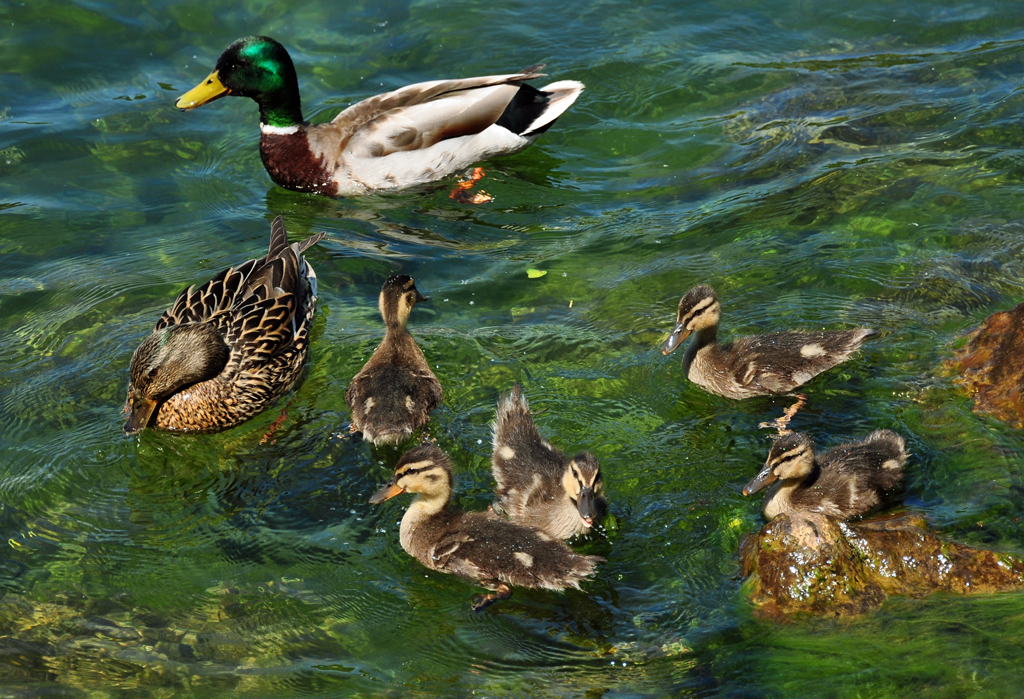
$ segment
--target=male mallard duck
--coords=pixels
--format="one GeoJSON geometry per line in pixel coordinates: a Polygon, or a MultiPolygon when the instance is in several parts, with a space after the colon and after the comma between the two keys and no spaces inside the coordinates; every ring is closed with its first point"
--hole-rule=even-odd
{"type": "Polygon", "coordinates": [[[379,307],[386,326],[386,336],[368,361],[352,380],[344,396],[352,412],[352,429],[362,433],[363,439],[377,445],[400,443],[428,422],[430,412],[442,401],[442,388],[406,326],[409,315],[416,303],[429,299],[420,293],[409,275],[395,274],[385,281],[380,292],[379,307]]]}
{"type": "Polygon", "coordinates": [[[453,574],[494,591],[474,599],[473,610],[480,610],[498,600],[512,597],[511,586],[560,590],[570,587],[578,589],[581,581],[591,575],[602,557],[579,555],[562,542],[552,540],[536,529],[505,520],[490,512],[461,512],[451,508],[452,476],[449,460],[445,453],[432,443],[414,448],[403,455],[396,465],[393,477],[369,501],[375,504],[405,492],[418,494],[401,520],[400,541],[404,550],[430,569],[453,574]]]}
{"type": "Polygon", "coordinates": [[[151,335],[137,348],[132,358],[126,410],[129,416],[124,428],[129,435],[140,431],[151,422],[159,429],[182,431],[217,431],[232,427],[254,416],[294,384],[308,355],[310,326],[316,305],[316,275],[301,253],[324,238],[323,232],[289,246],[281,215],[273,221],[268,255],[225,270],[199,288],[188,287],[158,321],[151,335]]]}
{"type": "Polygon", "coordinates": [[[335,196],[361,195],[376,190],[397,190],[441,179],[476,162],[525,149],[575,101],[585,86],[570,80],[556,82],[538,90],[524,82],[543,76],[538,65],[513,74],[419,83],[363,100],[344,110],[329,123],[312,125],[303,120],[296,72],[287,50],[269,37],[246,37],[231,44],[218,59],[215,70],[201,83],[181,97],[175,105],[182,110],[193,109],[225,95],[249,97],[259,104],[261,129],[260,154],[272,181],[287,189],[335,196]]]}
{"type": "Polygon", "coordinates": [[[602,484],[599,461],[587,452],[578,453],[571,460],[538,434],[527,402],[522,395],[520,386],[516,383],[511,393],[500,400],[497,407],[493,430],[492,470],[497,486],[496,492],[501,509],[515,522],[537,528],[554,539],[564,540],[589,530],[595,519],[599,520],[606,510],[606,502],[601,494],[602,484]]]}
{"type": "Polygon", "coordinates": [[[763,469],[744,487],[743,494],[749,495],[780,479],[766,497],[763,510],[766,518],[770,520],[782,513],[791,511],[816,512],[843,519],[863,514],[882,503],[886,492],[897,486],[903,480],[902,468],[908,456],[903,438],[889,430],[877,430],[860,442],[843,443],[816,457],[812,440],[807,434],[792,432],[776,437],[763,469]]]}
{"type": "Polygon", "coordinates": [[[722,346],[716,342],[721,307],[713,289],[707,285],[700,285],[690,290],[679,302],[676,326],[662,346],[663,355],[671,353],[694,331],[697,336],[686,352],[683,363],[688,379],[712,393],[734,399],[744,399],[759,395],[788,393],[819,374],[847,360],[867,337],[877,334],[875,330],[860,328],[851,330],[814,332],[788,331],[738,338],[722,346]]]}

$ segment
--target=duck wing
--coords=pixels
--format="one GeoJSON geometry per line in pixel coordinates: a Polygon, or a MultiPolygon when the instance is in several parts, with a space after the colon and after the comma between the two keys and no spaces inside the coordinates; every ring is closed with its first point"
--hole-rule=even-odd
{"type": "Polygon", "coordinates": [[[277,216],[272,225],[271,241],[268,254],[263,260],[257,261],[239,293],[226,334],[229,344],[239,348],[245,358],[241,366],[260,366],[281,354],[290,354],[304,351],[308,340],[309,325],[316,302],[315,275],[302,255],[302,251],[322,240],[326,234],[319,233],[299,243],[289,245],[281,217],[277,216]]]}
{"type": "Polygon", "coordinates": [[[226,343],[244,356],[242,366],[261,363],[273,356],[283,347],[300,343],[308,331],[308,322],[315,304],[315,275],[300,253],[324,238],[325,233],[319,233],[299,243],[288,245],[282,220],[279,215],[272,224],[270,247],[266,257],[248,261],[237,267],[225,269],[208,282],[198,287],[191,286],[180,294],[172,305],[157,322],[155,329],[183,323],[214,323],[222,333],[226,343]]]}
{"type": "Polygon", "coordinates": [[[904,439],[890,430],[877,430],[862,441],[841,444],[829,450],[820,457],[822,464],[848,478],[857,480],[860,488],[875,490],[880,493],[898,486],[903,480],[903,467],[908,457],[904,439]]]}
{"type": "Polygon", "coordinates": [[[537,430],[528,404],[522,393],[520,385],[516,384],[510,393],[499,401],[492,426],[493,438],[492,471],[497,485],[496,492],[505,510],[514,517],[522,514],[532,499],[550,500],[555,494],[554,490],[561,490],[561,481],[567,461],[564,454],[541,436],[537,430]]]}
{"type": "Polygon", "coordinates": [[[231,311],[246,288],[246,280],[252,272],[258,261],[250,260],[236,268],[229,268],[221,272],[208,282],[198,287],[190,286],[179,294],[170,308],[168,308],[157,322],[154,329],[158,330],[169,326],[187,323],[199,323],[211,321],[231,311]]]}
{"type": "Polygon", "coordinates": [[[534,529],[503,520],[487,512],[463,513],[452,521],[453,529],[439,540],[432,550],[438,569],[490,586],[496,581],[515,586],[559,590],[571,587],[578,589],[582,581],[591,575],[603,558],[578,554],[562,542],[544,539],[534,529]]]}
{"type": "Polygon", "coordinates": [[[731,375],[736,384],[764,393],[786,393],[807,382],[819,374],[847,360],[867,337],[877,334],[875,330],[860,328],[847,331],[800,332],[796,331],[773,333],[752,337],[740,338],[722,348],[722,354],[727,357],[731,375]]]}
{"type": "Polygon", "coordinates": [[[331,122],[346,136],[347,152],[356,157],[381,157],[394,152],[427,148],[444,139],[481,132],[497,121],[515,96],[524,81],[544,75],[529,69],[520,73],[418,83],[366,99],[344,110],[331,122]]]}
{"type": "Polygon", "coordinates": [[[891,491],[899,486],[903,478],[902,468],[908,456],[903,438],[889,430],[878,430],[864,440],[840,444],[817,457],[817,477],[806,480],[791,497],[794,504],[816,510],[834,517],[847,518],[864,514],[885,502],[891,491]]]}

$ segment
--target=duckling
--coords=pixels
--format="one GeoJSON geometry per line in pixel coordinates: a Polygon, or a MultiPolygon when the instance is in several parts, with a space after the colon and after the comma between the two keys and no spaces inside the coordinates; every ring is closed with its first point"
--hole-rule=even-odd
{"type": "Polygon", "coordinates": [[[863,328],[849,330],[812,332],[788,331],[738,338],[723,346],[716,343],[721,307],[713,289],[707,285],[700,285],[690,290],[679,302],[676,326],[662,346],[663,355],[671,354],[693,331],[697,335],[685,354],[683,363],[688,379],[711,393],[734,399],[744,399],[760,395],[785,394],[802,385],[817,375],[847,360],[866,338],[878,334],[875,330],[863,328]]]}
{"type": "Polygon", "coordinates": [[[259,413],[297,381],[309,352],[309,332],[317,301],[316,274],[301,253],[324,238],[325,232],[289,245],[281,215],[273,220],[268,255],[225,270],[197,289],[189,286],[160,318],[151,334],[137,347],[131,360],[130,381],[125,408],[128,418],[123,430],[132,435],[151,424],[163,430],[198,432],[218,431],[235,426],[259,413]]]}
{"type": "Polygon", "coordinates": [[[525,81],[543,77],[540,64],[512,74],[418,83],[363,100],[342,111],[329,123],[313,125],[303,120],[296,70],[286,48],[270,37],[250,36],[235,41],[221,54],[211,75],[176,101],[176,107],[185,112],[227,95],[250,97],[260,109],[260,154],[269,176],[280,187],[329,196],[355,196],[379,190],[398,190],[441,179],[479,161],[517,152],[532,144],[579,97],[585,85],[573,80],[557,81],[537,90],[525,81]]]}
{"type": "Polygon", "coordinates": [[[805,433],[791,432],[775,438],[764,467],[743,489],[743,495],[749,495],[780,479],[767,495],[763,509],[765,517],[770,520],[782,513],[792,511],[819,512],[843,520],[866,513],[883,502],[886,493],[901,483],[903,477],[902,468],[908,456],[903,438],[890,430],[877,430],[861,441],[840,444],[819,456],[815,455],[813,441],[805,433]]]}
{"type": "Polygon", "coordinates": [[[589,577],[604,558],[577,554],[563,542],[552,540],[539,530],[503,519],[490,512],[462,512],[451,508],[452,476],[450,463],[446,454],[435,445],[429,443],[414,448],[401,457],[389,482],[370,498],[370,503],[376,504],[408,491],[417,495],[402,518],[400,529],[400,541],[404,550],[430,569],[455,575],[493,591],[475,598],[472,607],[476,612],[497,601],[512,598],[512,586],[549,589],[559,591],[570,587],[580,589],[580,582],[589,577]]]}
{"type": "Polygon", "coordinates": [[[495,420],[492,424],[494,449],[492,457],[492,470],[497,486],[498,505],[513,521],[537,528],[554,539],[565,540],[590,530],[594,521],[602,518],[607,506],[602,494],[602,480],[599,461],[587,451],[576,454],[571,460],[538,434],[527,400],[522,395],[520,385],[516,384],[510,393],[498,402],[495,420]]]}
{"type": "Polygon", "coordinates": [[[352,431],[361,432],[364,439],[376,445],[401,443],[429,421],[429,414],[442,401],[442,387],[406,326],[408,318],[416,303],[430,300],[418,291],[412,278],[404,274],[397,274],[389,277],[383,284],[379,297],[379,308],[386,326],[386,336],[368,361],[352,380],[344,396],[352,412],[352,431]]]}

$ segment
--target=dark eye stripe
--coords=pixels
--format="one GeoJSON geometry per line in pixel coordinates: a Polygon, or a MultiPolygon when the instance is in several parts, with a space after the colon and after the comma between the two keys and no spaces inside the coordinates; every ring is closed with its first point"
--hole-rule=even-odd
{"type": "Polygon", "coordinates": [[[427,471],[431,470],[435,468],[434,466],[428,466],[415,469],[409,469],[401,473],[398,477],[401,478],[408,475],[415,475],[427,471]]]}
{"type": "Polygon", "coordinates": [[[690,313],[688,313],[683,322],[687,323],[697,316],[704,312],[714,305],[714,301],[704,305],[700,305],[704,301],[703,299],[697,303],[699,304],[691,309],[690,313]]]}
{"type": "Polygon", "coordinates": [[[685,316],[683,320],[683,324],[687,324],[696,316],[697,312],[696,310],[691,310],[691,312],[685,316]]]}
{"type": "Polygon", "coordinates": [[[805,452],[805,450],[801,450],[799,451],[792,451],[784,453],[781,457],[776,457],[776,461],[779,463],[784,463],[792,460],[799,456],[803,455],[805,452]]]}

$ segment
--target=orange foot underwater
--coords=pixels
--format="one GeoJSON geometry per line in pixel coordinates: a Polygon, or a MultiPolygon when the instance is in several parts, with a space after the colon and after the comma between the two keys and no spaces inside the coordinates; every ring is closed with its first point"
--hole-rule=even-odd
{"type": "Polygon", "coordinates": [[[500,584],[493,593],[483,594],[474,596],[471,605],[473,612],[481,611],[500,600],[509,600],[512,596],[512,590],[505,584],[500,584]]]}
{"type": "Polygon", "coordinates": [[[806,394],[798,394],[796,403],[785,409],[784,415],[770,422],[763,422],[759,424],[759,428],[774,428],[780,436],[793,432],[787,428],[788,423],[798,411],[806,402],[806,394]]]}
{"type": "Polygon", "coordinates": [[[260,445],[263,445],[267,443],[279,427],[284,423],[287,418],[287,412],[284,409],[279,416],[270,426],[267,432],[262,437],[260,441],[260,445]]]}
{"type": "Polygon", "coordinates": [[[493,197],[482,190],[476,193],[469,192],[477,182],[485,176],[484,170],[480,167],[476,167],[468,179],[460,180],[453,188],[449,196],[451,198],[462,204],[481,204],[493,201],[493,197]]]}

